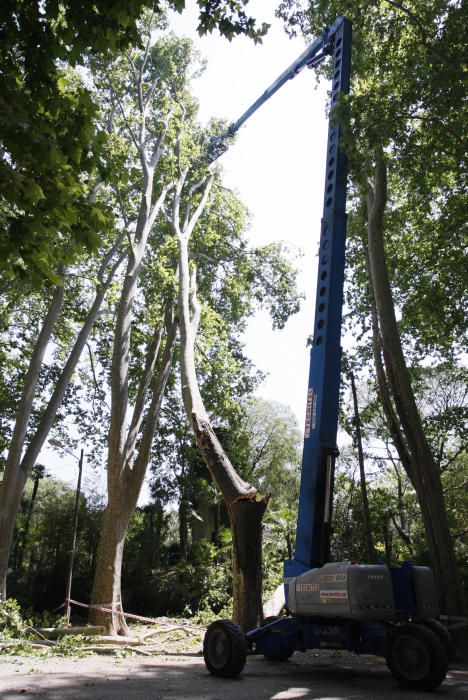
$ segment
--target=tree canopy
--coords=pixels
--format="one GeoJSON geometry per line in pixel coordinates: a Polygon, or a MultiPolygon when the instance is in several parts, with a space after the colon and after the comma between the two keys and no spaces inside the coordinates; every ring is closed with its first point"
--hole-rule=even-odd
{"type": "MultiPolygon", "coordinates": [[[[138,20],[144,10],[150,11],[155,26],[162,21],[167,8],[181,12],[186,5],[183,0],[160,2],[153,0],[137,0],[109,3],[104,0],[84,4],[69,0],[22,1],[6,0],[0,10],[0,37],[2,70],[0,77],[0,128],[2,135],[0,145],[0,222],[3,230],[0,240],[0,272],[4,281],[25,276],[37,285],[45,278],[58,279],[53,275],[60,260],[72,261],[78,252],[96,250],[103,227],[112,226],[113,214],[102,202],[95,202],[96,190],[109,174],[104,162],[107,129],[96,122],[97,108],[81,67],[94,57],[106,57],[139,42],[138,20]]],[[[217,30],[228,39],[242,33],[259,42],[267,29],[266,25],[258,27],[254,19],[244,12],[245,0],[224,0],[220,2],[199,1],[199,33],[217,30]]]]}

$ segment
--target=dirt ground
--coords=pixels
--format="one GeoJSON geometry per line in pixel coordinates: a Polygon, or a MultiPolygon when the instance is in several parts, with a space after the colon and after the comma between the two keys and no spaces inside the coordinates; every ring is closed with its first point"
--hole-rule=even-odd
{"type": "MultiPolygon", "coordinates": [[[[199,645],[192,645],[191,650],[168,651],[145,657],[114,658],[97,656],[78,659],[66,658],[3,657],[0,661],[0,698],[7,700],[30,698],[37,700],[151,700],[196,698],[202,700],[283,700],[297,698],[313,698],[317,700],[351,700],[387,698],[391,700],[429,700],[430,694],[402,690],[390,675],[383,660],[370,657],[359,657],[346,652],[319,652],[295,653],[287,663],[270,662],[260,657],[250,657],[243,672],[238,678],[226,680],[211,676],[205,668],[199,645]]],[[[433,694],[434,699],[460,700],[468,698],[468,666],[455,666],[450,671],[445,682],[433,694]]]]}

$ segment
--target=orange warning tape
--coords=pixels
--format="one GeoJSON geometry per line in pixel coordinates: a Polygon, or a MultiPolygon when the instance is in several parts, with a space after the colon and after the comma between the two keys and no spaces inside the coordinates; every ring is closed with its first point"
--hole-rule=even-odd
{"type": "MultiPolygon", "coordinates": [[[[151,618],[124,612],[121,610],[116,610],[113,604],[99,604],[101,605],[86,604],[70,599],[69,603],[77,606],[109,613],[111,612],[115,614],[123,616],[123,617],[149,623],[173,627],[175,623],[170,623],[162,620],[159,618],[151,618]],[[104,606],[108,605],[108,607],[104,606]]],[[[178,626],[185,627],[188,629],[201,630],[205,629],[205,627],[183,624],[185,623],[177,623],[178,626]]],[[[116,603],[117,606],[121,606],[121,603],[116,603]]]]}

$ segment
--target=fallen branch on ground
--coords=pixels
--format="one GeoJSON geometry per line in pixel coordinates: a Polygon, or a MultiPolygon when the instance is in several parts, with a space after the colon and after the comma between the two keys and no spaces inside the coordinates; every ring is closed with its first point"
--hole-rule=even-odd
{"type": "Polygon", "coordinates": [[[101,635],[93,639],[93,644],[105,645],[106,644],[112,644],[118,646],[136,646],[142,644],[141,640],[137,637],[110,636],[101,635]]]}
{"type": "Polygon", "coordinates": [[[37,640],[13,639],[8,642],[0,643],[0,650],[22,646],[27,645],[32,645],[36,647],[42,647],[47,648],[55,646],[55,642],[50,641],[46,640],[37,640]]]}
{"type": "Polygon", "coordinates": [[[60,627],[54,628],[48,627],[33,629],[35,628],[30,628],[36,633],[44,638],[51,639],[55,639],[61,636],[70,635],[81,635],[88,636],[103,635],[105,631],[105,626],[83,626],[81,627],[60,627]]]}
{"type": "Polygon", "coordinates": [[[166,634],[175,631],[183,631],[187,636],[199,634],[204,628],[191,627],[182,625],[178,625],[167,628],[152,630],[141,637],[141,641],[145,641],[151,637],[160,634],[166,634]]]}
{"type": "Polygon", "coordinates": [[[126,651],[130,651],[134,653],[146,656],[153,656],[152,652],[147,651],[139,648],[135,646],[107,646],[103,645],[101,646],[86,646],[81,648],[82,651],[104,655],[109,654],[109,655],[126,651]]]}

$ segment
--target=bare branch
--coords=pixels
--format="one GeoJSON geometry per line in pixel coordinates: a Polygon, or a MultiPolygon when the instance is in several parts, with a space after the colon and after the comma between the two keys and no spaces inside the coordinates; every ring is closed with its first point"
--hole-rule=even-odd
{"type": "MultiPolygon", "coordinates": [[[[94,392],[92,403],[93,415],[95,412],[94,407],[94,403],[96,394],[99,390],[99,385],[96,374],[95,368],[94,357],[92,349],[88,341],[86,345],[88,352],[92,375],[93,378],[94,392]]],[[[108,403],[104,397],[104,403],[110,411],[110,407],[108,403]]]]}
{"type": "Polygon", "coordinates": [[[110,97],[110,107],[111,107],[108,118],[106,127],[108,134],[112,133],[114,126],[114,122],[117,110],[115,103],[115,92],[112,84],[109,85],[110,97]]]}
{"type": "Polygon", "coordinates": [[[443,472],[447,471],[450,467],[457,459],[466,449],[466,445],[462,445],[459,449],[455,451],[453,455],[449,458],[441,468],[441,472],[443,472]]]}
{"type": "Polygon", "coordinates": [[[189,222],[192,206],[192,198],[196,191],[197,191],[203,186],[207,179],[207,176],[204,176],[189,189],[186,208],[185,215],[182,227],[182,229],[184,232],[189,222]]]}
{"type": "Polygon", "coordinates": [[[146,361],[145,366],[138,389],[133,413],[131,423],[127,437],[125,451],[125,461],[127,466],[131,468],[133,464],[136,442],[143,418],[143,413],[147,394],[159,354],[160,350],[162,335],[162,324],[155,329],[152,337],[146,352],[146,361]]]}
{"type": "Polygon", "coordinates": [[[182,107],[181,123],[177,139],[176,146],[176,151],[178,166],[178,173],[180,179],[183,173],[181,162],[182,138],[185,119],[185,107],[182,107]]]}
{"type": "Polygon", "coordinates": [[[140,70],[140,74],[142,75],[144,70],[145,70],[151,44],[151,35],[152,27],[154,16],[154,8],[153,6],[149,19],[148,26],[146,29],[148,36],[143,57],[142,64],[140,70]]]}
{"type": "Polygon", "coordinates": [[[150,456],[153,437],[159,418],[163,397],[172,366],[173,353],[178,330],[178,323],[173,311],[172,300],[168,300],[165,314],[166,342],[161,363],[157,375],[151,401],[145,420],[139,453],[134,464],[133,477],[130,482],[130,470],[126,470],[128,488],[133,492],[134,498],[137,497],[142,484],[150,456]]]}
{"type": "Polygon", "coordinates": [[[97,278],[102,284],[105,270],[107,266],[114,256],[126,237],[126,229],[118,237],[116,241],[104,257],[97,274],[97,278]]]}
{"type": "Polygon", "coordinates": [[[15,470],[21,461],[21,456],[26,439],[28,426],[40,372],[42,367],[44,356],[50,339],[55,328],[64,302],[65,284],[67,269],[64,264],[60,263],[55,273],[62,278],[62,284],[56,285],[45,317],[43,321],[35,343],[26,375],[20,400],[18,405],[13,434],[7,458],[4,479],[10,469],[15,470]]]}
{"type": "Polygon", "coordinates": [[[275,433],[279,423],[275,423],[272,428],[268,435],[264,439],[263,443],[257,451],[255,456],[253,458],[253,463],[246,475],[249,479],[251,477],[256,468],[266,449],[268,444],[275,433]]]}
{"type": "Polygon", "coordinates": [[[468,485],[468,480],[466,480],[458,484],[446,486],[443,490],[444,494],[448,492],[460,489],[465,489],[468,485]]]}
{"type": "Polygon", "coordinates": [[[131,253],[134,253],[133,242],[131,238],[130,231],[130,222],[127,215],[122,197],[119,190],[117,186],[115,189],[116,196],[118,201],[121,214],[122,218],[124,222],[125,229],[124,230],[124,234],[127,240],[129,247],[131,253]]]}
{"type": "Polygon", "coordinates": [[[210,177],[207,179],[205,189],[203,193],[202,197],[194,213],[185,227],[183,233],[188,241],[194,229],[194,228],[203,212],[210,193],[211,187],[213,183],[214,175],[213,172],[210,177]]]}
{"type": "Polygon", "coordinates": [[[136,148],[140,154],[140,156],[142,155],[140,146],[131,126],[129,123],[119,95],[115,92],[114,92],[117,102],[120,111],[126,128],[129,133],[134,144],[136,148]]]}
{"type": "Polygon", "coordinates": [[[138,81],[137,85],[138,97],[138,102],[141,118],[139,129],[139,137],[140,149],[144,149],[144,147],[146,136],[146,112],[144,108],[143,99],[143,93],[142,88],[141,81],[138,81]]]}
{"type": "Polygon", "coordinates": [[[412,553],[413,551],[413,542],[411,537],[409,533],[404,530],[402,526],[398,523],[394,514],[391,514],[391,519],[396,530],[401,538],[406,543],[409,548],[412,553]]]}
{"type": "Polygon", "coordinates": [[[118,186],[115,189],[116,196],[119,204],[120,212],[126,228],[129,228],[130,224],[122,197],[119,189],[118,186]]]}
{"type": "Polygon", "coordinates": [[[180,172],[179,179],[176,186],[173,200],[172,217],[172,223],[178,237],[182,237],[182,232],[180,228],[180,203],[181,195],[185,182],[189,170],[184,170],[186,171],[180,172]]]}
{"type": "Polygon", "coordinates": [[[82,327],[76,339],[56,384],[33,438],[30,442],[21,463],[22,468],[26,472],[32,468],[52,426],[54,420],[72,376],[88,338],[91,329],[95,322],[107,290],[118,267],[126,255],[122,254],[116,261],[109,273],[105,282],[97,286],[94,300],[86,316],[82,327]]]}
{"type": "Polygon", "coordinates": [[[133,76],[136,81],[138,81],[139,72],[136,67],[135,63],[131,55],[131,51],[125,51],[124,54],[130,65],[133,76]]]}
{"type": "Polygon", "coordinates": [[[149,160],[150,166],[154,171],[160,158],[162,153],[162,144],[166,136],[169,124],[172,117],[172,109],[167,116],[166,120],[163,123],[162,131],[160,135],[159,135],[153,148],[153,150],[149,160]]]}
{"type": "Polygon", "coordinates": [[[96,375],[94,360],[93,352],[89,342],[86,342],[91,369],[95,390],[99,390],[99,386],[96,375]]]}
{"type": "Polygon", "coordinates": [[[147,93],[144,97],[144,111],[146,112],[154,94],[154,92],[159,82],[159,77],[155,77],[147,93]]]}
{"type": "Polygon", "coordinates": [[[208,264],[219,266],[217,265],[223,266],[224,261],[214,257],[201,252],[189,252],[189,258],[194,260],[199,259],[205,260],[208,264]]]}
{"type": "Polygon", "coordinates": [[[154,205],[150,213],[148,221],[148,226],[150,230],[153,225],[155,220],[163,204],[167,194],[171,186],[169,183],[162,188],[160,195],[158,199],[154,205]]]}
{"type": "Polygon", "coordinates": [[[94,185],[92,189],[88,198],[88,202],[89,204],[93,204],[102,186],[102,181],[99,176],[94,185]]]}

